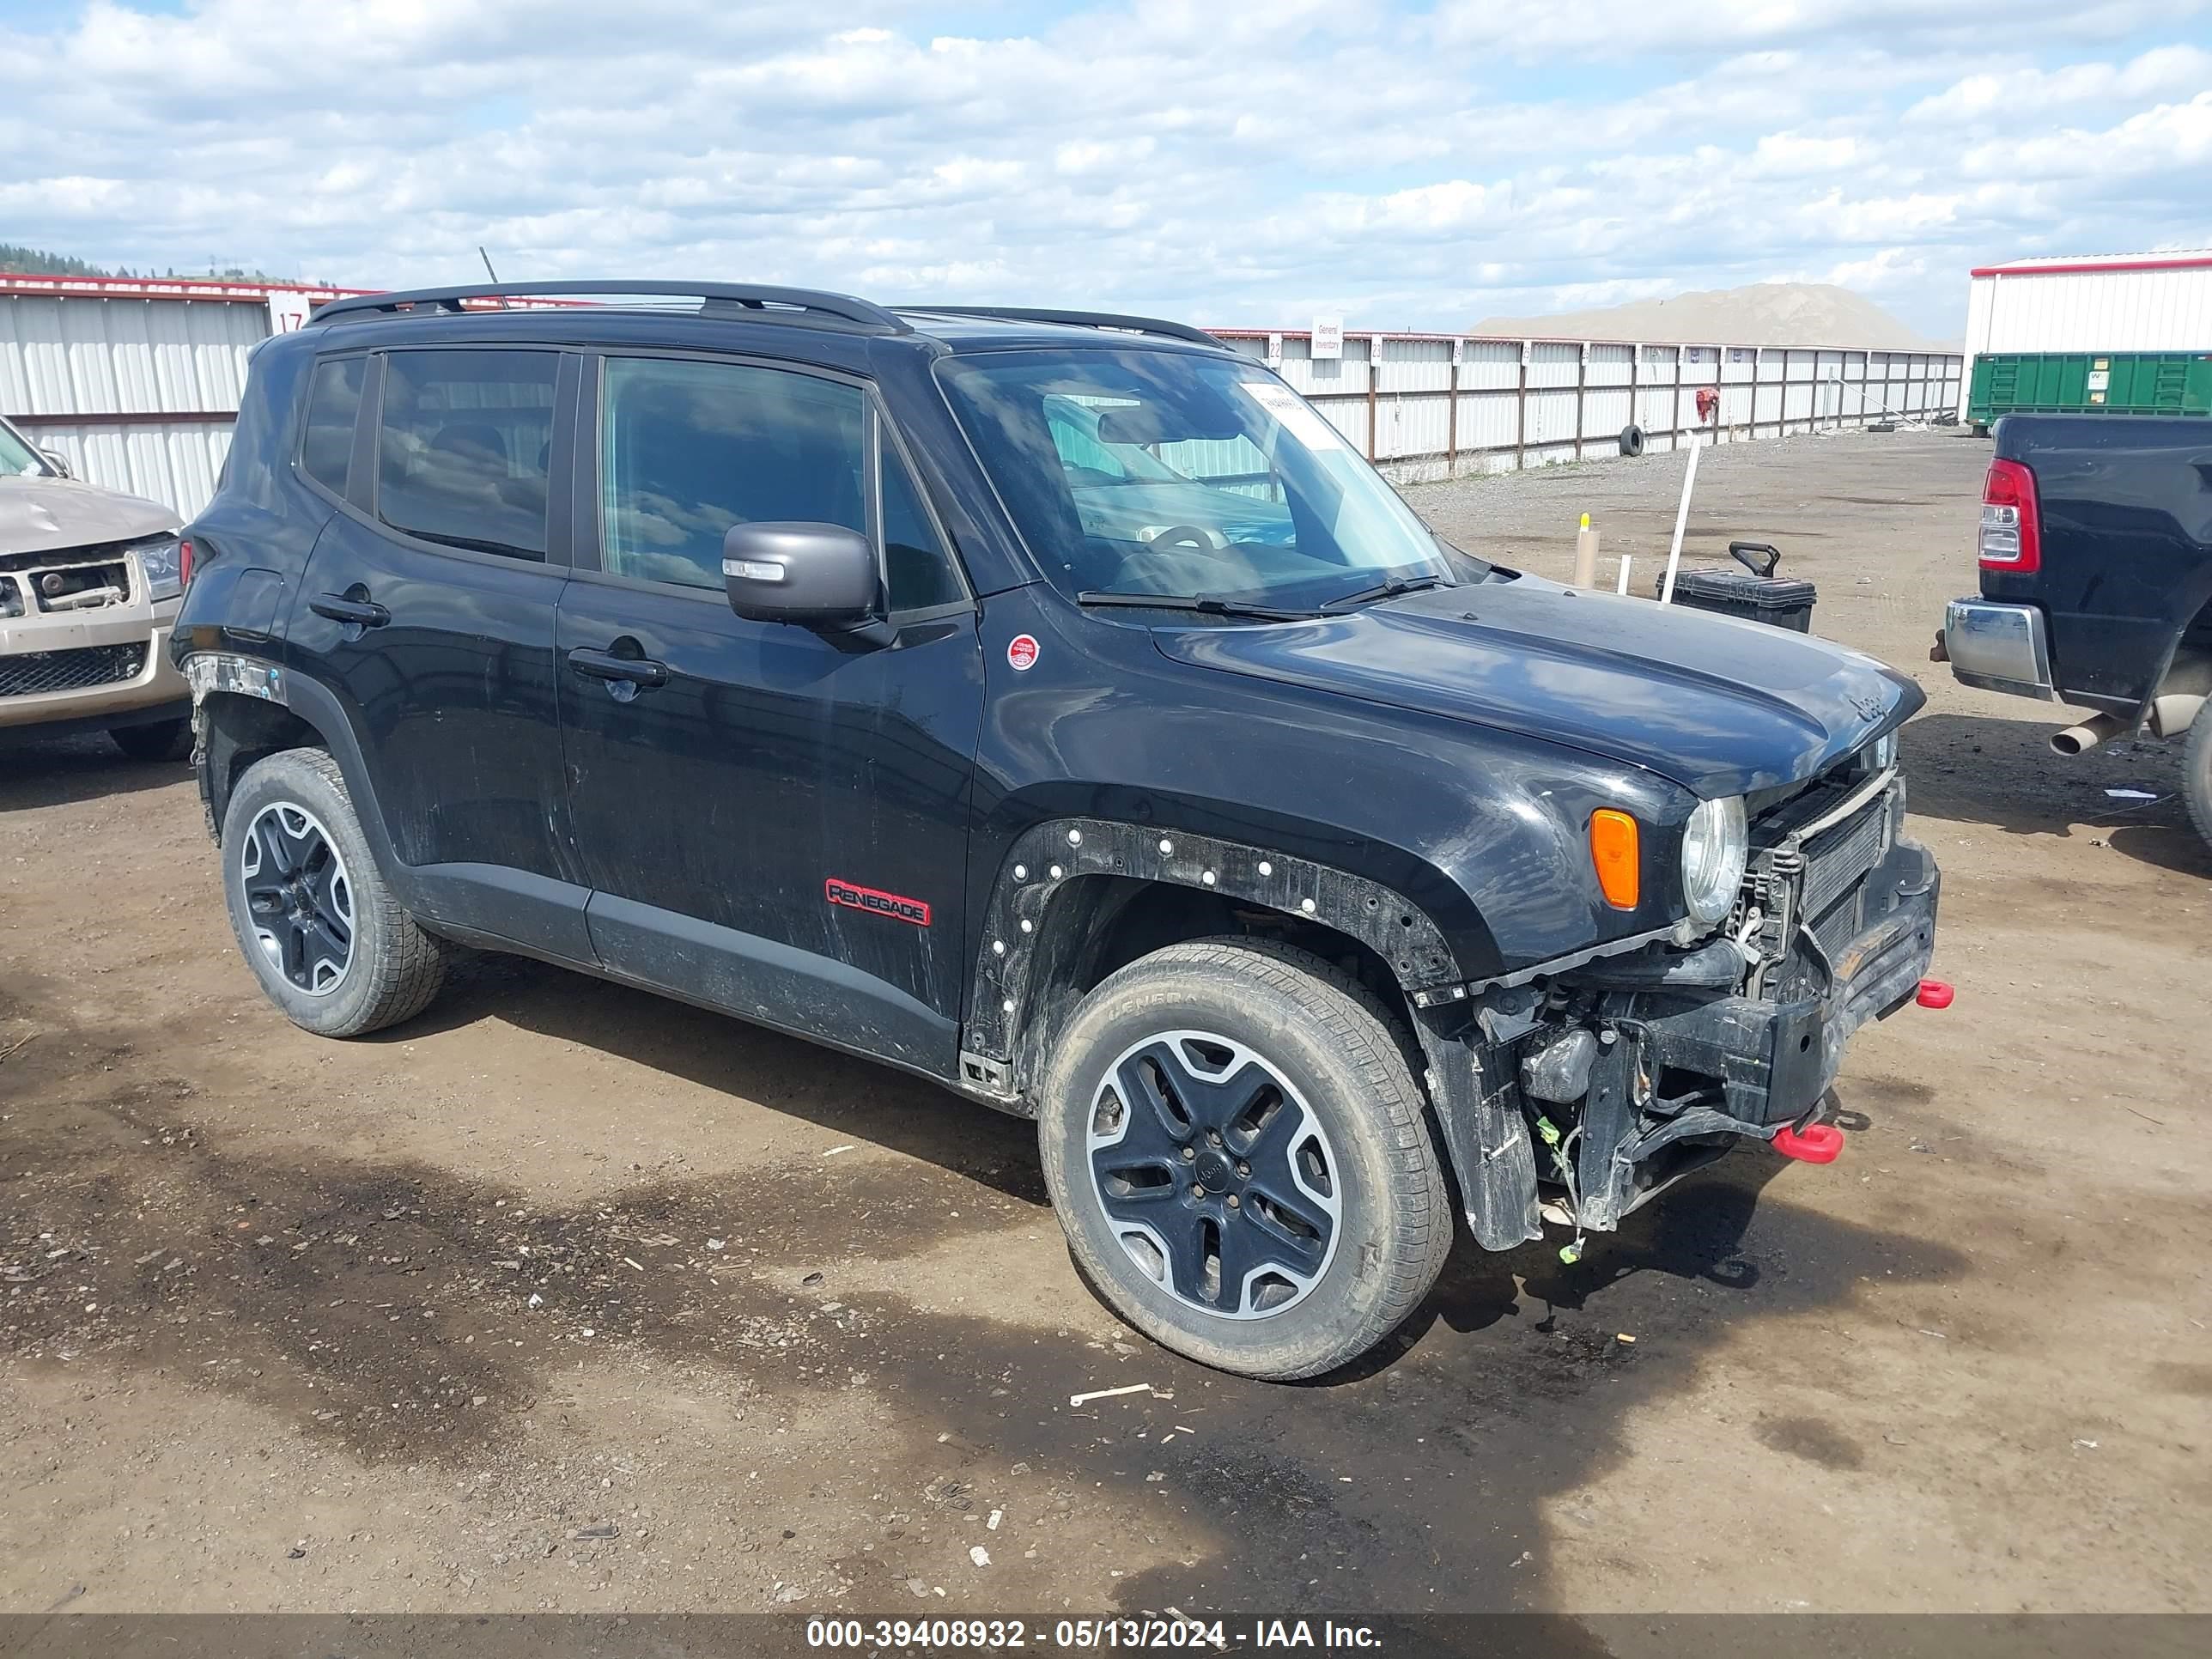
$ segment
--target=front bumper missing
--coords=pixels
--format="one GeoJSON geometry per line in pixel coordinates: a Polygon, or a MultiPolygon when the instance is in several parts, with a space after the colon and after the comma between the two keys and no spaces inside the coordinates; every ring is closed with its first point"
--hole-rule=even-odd
{"type": "Polygon", "coordinates": [[[1662,990],[1608,995],[1605,1014],[1615,1036],[1593,1068],[1575,1163],[1578,1220],[1586,1230],[1605,1231],[1679,1176],[1742,1138],[1770,1139],[1784,1127],[1802,1127],[1816,1117],[1853,1032],[1911,1001],[1932,959],[1940,877],[1932,856],[1917,843],[1900,839],[1865,878],[1862,927],[1830,960],[1809,930],[1800,931],[1800,965],[1784,994],[1771,1001],[1728,994],[1700,1002],[1662,990]],[[1670,1080],[1687,1078],[1705,1085],[1672,1099],[1665,1093],[1670,1080]]]}

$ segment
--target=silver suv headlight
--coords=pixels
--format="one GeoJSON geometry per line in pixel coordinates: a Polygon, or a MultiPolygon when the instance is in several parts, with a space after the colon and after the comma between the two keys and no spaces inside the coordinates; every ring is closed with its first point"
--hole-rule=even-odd
{"type": "Polygon", "coordinates": [[[1690,915],[1703,925],[1717,924],[1729,915],[1745,873],[1748,854],[1747,821],[1743,799],[1739,796],[1701,802],[1692,814],[1683,836],[1681,848],[1681,878],[1686,903],[1690,915]]]}
{"type": "Polygon", "coordinates": [[[180,537],[167,535],[137,544],[136,550],[147,578],[150,599],[157,603],[179,597],[183,590],[186,574],[180,537]]]}

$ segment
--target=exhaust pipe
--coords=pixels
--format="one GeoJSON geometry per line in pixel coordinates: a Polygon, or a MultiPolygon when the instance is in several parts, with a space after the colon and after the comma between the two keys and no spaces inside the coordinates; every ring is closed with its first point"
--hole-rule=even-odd
{"type": "Polygon", "coordinates": [[[2153,702],[2150,723],[2154,733],[2163,739],[2185,735],[2209,699],[2205,694],[2182,694],[2159,695],[2153,702]]]}
{"type": "Polygon", "coordinates": [[[2057,755],[2068,757],[2079,756],[2111,738],[2122,733],[2127,728],[2118,717],[2107,714],[2100,714],[2081,724],[2063,729],[2053,734],[2049,740],[2051,749],[2057,755]]]}

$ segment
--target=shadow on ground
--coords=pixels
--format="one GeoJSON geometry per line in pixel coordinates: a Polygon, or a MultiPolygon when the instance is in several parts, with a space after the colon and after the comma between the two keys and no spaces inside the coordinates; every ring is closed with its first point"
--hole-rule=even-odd
{"type": "MultiPolygon", "coordinates": [[[[1706,1355],[1742,1326],[1847,1303],[1862,1276],[1895,1284],[1956,1279],[1966,1259],[1943,1246],[1866,1230],[1765,1197],[1774,1160],[1733,1158],[1678,1187],[1570,1267],[1543,1245],[1492,1258],[1463,1247],[1419,1317],[1375,1363],[1311,1387],[1269,1386],[1202,1370],[1150,1348],[1121,1367],[1074,1333],[923,1307],[840,1273],[850,1255],[894,1263],[969,1236],[981,1261],[1048,1251],[1027,1273],[1060,1272],[1060,1243],[1041,1220],[1027,1132],[925,1084],[866,1087],[854,1063],[657,1000],[528,967],[465,985],[442,1016],[450,1024],[498,1014],[910,1152],[915,1159],[811,1160],[750,1172],[744,1183],[640,1178],[568,1207],[532,1207],[520,1193],[422,1163],[249,1153],[194,1127],[190,1103],[125,1081],[135,1055],[171,1067],[190,1044],[158,1022],[100,1036],[112,1067],[85,1075],[52,1064],[82,1032],[33,1048],[0,1073],[0,1254],[11,1347],[23,1364],[106,1366],[246,1400],[367,1464],[479,1468],[518,1442],[520,1419],[562,1376],[607,1351],[711,1371],[729,1393],[804,1400],[858,1387],[873,1398],[911,1504],[925,1483],[985,1477],[1029,1502],[1069,1492],[1135,1527],[1169,1514],[1216,1541],[1206,1557],[1117,1580],[1121,1609],[1444,1611],[1544,1606],[1549,1498],[1596,1479],[1625,1455],[1624,1421],[1644,1402],[1698,1387],[1706,1355]],[[1103,1376],[1173,1394],[1067,1405],[1103,1376]],[[1197,1431],[1164,1446],[1155,1437],[1178,1422],[1197,1431]]],[[[908,1606],[897,1546],[850,1561],[856,1609],[908,1606]]],[[[1854,1455],[1838,1437],[1783,1449],[1831,1464],[1854,1455]]],[[[1599,1650],[1570,1624],[1551,1629],[1547,1653],[1599,1650]]]]}
{"type": "Polygon", "coordinates": [[[2014,835],[2100,841],[2141,861],[2192,875],[2212,875],[2212,854],[2191,826],[2181,793],[2181,745],[2148,738],[2110,743],[2070,759],[2051,753],[2048,738],[2070,718],[2053,704],[2048,717],[2026,720],[1941,713],[1924,715],[1905,726],[1899,748],[1909,786],[1909,809],[1915,817],[1990,825],[2014,835]],[[2107,793],[2114,789],[2149,793],[2148,800],[2107,793]]]}
{"type": "Polygon", "coordinates": [[[191,779],[191,769],[185,763],[146,763],[128,759],[101,733],[56,740],[31,740],[10,736],[0,747],[0,812],[68,804],[165,787],[191,779]]]}
{"type": "Polygon", "coordinates": [[[362,1041],[397,1045],[492,1018],[558,1041],[578,1042],[646,1069],[811,1121],[842,1137],[856,1137],[927,1161],[1036,1207],[1048,1202],[1038,1164],[1034,1127],[923,1079],[659,995],[520,957],[476,954],[466,957],[432,1007],[417,1018],[362,1041]]]}

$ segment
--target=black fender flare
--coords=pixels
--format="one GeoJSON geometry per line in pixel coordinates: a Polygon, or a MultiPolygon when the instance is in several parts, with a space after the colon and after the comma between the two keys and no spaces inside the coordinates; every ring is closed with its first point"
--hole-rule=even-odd
{"type": "Polygon", "coordinates": [[[1413,1014],[1443,1153],[1478,1242],[1497,1250],[1537,1235],[1534,1153],[1517,1106],[1517,1080],[1492,1057],[1486,1072],[1479,1033],[1469,1018],[1464,975],[1434,919],[1396,889],[1352,872],[1257,847],[1148,824],[1072,817],[1033,824],[1005,854],[984,911],[961,1058],[963,1086],[998,1106],[1027,1115],[1036,1109],[1020,1095],[1019,1072],[1042,1069],[1036,1038],[1057,1029],[1068,1010],[1044,1005],[1058,961],[1080,944],[1069,937],[1083,924],[1054,915],[1054,899],[1086,878],[1114,877],[1221,896],[1334,929],[1372,950],[1395,974],[1413,1014]]]}
{"type": "MultiPolygon", "coordinates": [[[[422,924],[463,943],[591,969],[598,963],[584,917],[590,890],[579,884],[490,865],[410,864],[401,860],[354,725],[338,696],[319,680],[257,659],[214,653],[194,653],[181,665],[194,690],[197,744],[210,745],[204,706],[210,696],[233,696],[284,708],[319,738],[339,769],[376,866],[401,906],[422,924]]],[[[210,766],[201,767],[201,789],[218,841],[220,805],[210,766]]]]}
{"type": "MultiPolygon", "coordinates": [[[[205,651],[185,653],[179,665],[193,690],[196,724],[204,744],[208,707],[216,697],[234,697],[281,708],[313,731],[337,764],[380,872],[405,906],[412,897],[410,867],[399,861],[355,732],[336,696],[320,683],[258,658],[205,651]]],[[[204,768],[202,787],[210,813],[211,830],[218,836],[223,805],[204,768]]]]}
{"type": "Polygon", "coordinates": [[[1420,992],[1457,987],[1464,979],[1439,927],[1427,913],[1393,889],[1364,877],[1281,853],[1162,827],[1071,817],[1040,822],[1024,833],[1006,852],[984,912],[964,1045],[970,1052],[1003,1062],[1012,1059],[1030,1008],[1036,967],[1052,944],[1045,927],[1054,898],[1071,880],[1107,875],[1184,888],[1259,905],[1346,933],[1373,950],[1390,966],[1410,1000],[1420,992]]]}

